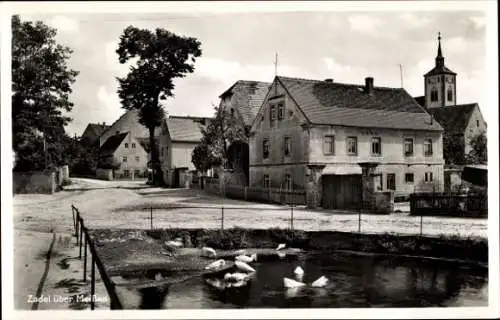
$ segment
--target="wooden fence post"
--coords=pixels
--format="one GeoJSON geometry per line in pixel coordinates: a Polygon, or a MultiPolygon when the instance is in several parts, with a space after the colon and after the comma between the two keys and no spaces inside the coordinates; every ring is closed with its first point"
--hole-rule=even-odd
{"type": "Polygon", "coordinates": [[[361,233],[361,210],[358,210],[358,233],[361,233]]]}
{"type": "Polygon", "coordinates": [[[76,222],[75,211],[73,206],[71,206],[72,212],[73,224],[75,232],[76,230],[76,222]]]}
{"type": "Polygon", "coordinates": [[[80,226],[80,234],[79,251],[79,259],[83,258],[82,257],[82,248],[83,240],[82,242],[83,238],[83,221],[81,221],[80,226]]]}
{"type": "Polygon", "coordinates": [[[224,229],[224,208],[222,205],[221,210],[221,231],[225,230],[224,229]]]}
{"type": "Polygon", "coordinates": [[[150,218],[151,230],[153,230],[153,209],[151,205],[150,210],[150,218]]]}
{"type": "Polygon", "coordinates": [[[85,236],[84,247],[84,259],[83,276],[83,282],[86,282],[87,263],[87,254],[88,238],[88,234],[86,228],[84,231],[85,236]]]}
{"type": "Polygon", "coordinates": [[[77,241],[76,245],[79,245],[79,224],[80,224],[78,211],[77,210],[76,220],[75,231],[76,241],[77,241]]]}
{"type": "Polygon", "coordinates": [[[91,310],[94,310],[95,308],[95,303],[94,299],[95,291],[95,267],[96,261],[95,252],[93,252],[91,262],[91,310]]]}
{"type": "Polygon", "coordinates": [[[420,236],[422,236],[423,232],[423,214],[421,214],[420,217],[420,236]]]}

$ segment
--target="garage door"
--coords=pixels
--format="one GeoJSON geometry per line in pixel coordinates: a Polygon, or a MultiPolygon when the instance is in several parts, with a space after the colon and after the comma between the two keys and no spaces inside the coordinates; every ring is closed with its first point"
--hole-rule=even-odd
{"type": "Polygon", "coordinates": [[[324,175],[322,178],[323,184],[322,207],[326,209],[358,209],[361,204],[362,195],[361,180],[361,175],[324,175]]]}

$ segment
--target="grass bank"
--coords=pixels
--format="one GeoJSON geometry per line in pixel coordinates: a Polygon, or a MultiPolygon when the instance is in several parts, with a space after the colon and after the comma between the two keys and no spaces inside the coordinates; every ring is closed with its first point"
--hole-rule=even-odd
{"type": "Polygon", "coordinates": [[[195,247],[209,246],[219,250],[230,250],[246,248],[274,248],[279,244],[284,243],[289,247],[299,248],[308,251],[318,250],[327,251],[344,250],[380,254],[403,255],[418,256],[445,259],[454,259],[484,264],[488,263],[488,244],[486,239],[478,238],[463,238],[456,236],[443,236],[433,237],[385,234],[362,234],[342,232],[318,231],[305,231],[295,230],[292,234],[291,230],[278,228],[264,229],[253,229],[233,228],[222,231],[218,230],[196,229],[180,229],[159,229],[145,231],[149,236],[158,240],[168,240],[178,238],[182,238],[189,241],[195,247]]]}

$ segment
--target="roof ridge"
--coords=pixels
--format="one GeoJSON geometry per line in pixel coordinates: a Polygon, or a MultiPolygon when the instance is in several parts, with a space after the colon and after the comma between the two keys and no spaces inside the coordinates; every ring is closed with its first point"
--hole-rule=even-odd
{"type": "MultiPolygon", "coordinates": [[[[339,82],[327,82],[323,80],[309,79],[292,77],[278,76],[280,78],[284,79],[306,81],[308,82],[323,83],[331,85],[338,85],[354,87],[360,87],[362,88],[366,85],[362,84],[345,83],[339,82]]],[[[404,91],[404,88],[399,88],[383,86],[373,86],[374,89],[391,90],[404,91]]]]}
{"type": "Polygon", "coordinates": [[[256,80],[237,80],[236,83],[241,83],[246,82],[253,83],[257,82],[263,84],[267,84],[271,85],[273,83],[271,82],[262,81],[256,80]]]}
{"type": "Polygon", "coordinates": [[[116,120],[110,125],[108,127],[101,135],[101,136],[109,130],[119,121],[124,117],[130,112],[136,109],[128,109],[130,110],[124,109],[127,111],[125,112],[116,120]]]}
{"type": "Polygon", "coordinates": [[[174,118],[179,119],[212,119],[212,117],[195,116],[168,116],[170,117],[166,118],[167,120],[170,119],[174,118]]]}

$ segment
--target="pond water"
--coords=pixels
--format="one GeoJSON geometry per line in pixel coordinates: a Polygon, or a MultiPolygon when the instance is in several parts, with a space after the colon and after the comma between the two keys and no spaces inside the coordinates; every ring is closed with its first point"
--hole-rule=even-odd
{"type": "Polygon", "coordinates": [[[258,271],[248,287],[234,291],[219,292],[207,285],[201,277],[193,277],[186,281],[165,287],[142,290],[129,290],[122,287],[119,293],[126,308],[182,309],[225,308],[315,308],[420,307],[443,307],[488,306],[488,268],[467,266],[454,262],[408,258],[393,258],[385,256],[357,255],[341,253],[303,255],[295,260],[256,262],[250,264],[258,271]],[[284,289],[283,278],[297,279],[292,271],[300,265],[305,271],[302,281],[310,285],[297,289],[284,289]],[[325,288],[312,288],[310,284],[324,274],[330,280],[325,288]]]}

